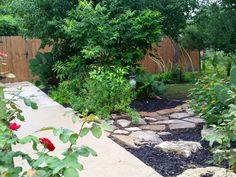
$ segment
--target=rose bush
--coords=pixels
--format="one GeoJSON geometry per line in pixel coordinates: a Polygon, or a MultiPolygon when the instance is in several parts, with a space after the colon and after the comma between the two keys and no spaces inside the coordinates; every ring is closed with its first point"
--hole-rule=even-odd
{"type": "Polygon", "coordinates": [[[39,138],[33,135],[29,135],[23,138],[19,138],[15,133],[16,131],[20,131],[21,127],[20,122],[25,121],[22,111],[15,102],[15,100],[22,100],[25,104],[33,109],[38,109],[37,104],[29,99],[21,96],[21,92],[20,90],[13,93],[11,99],[4,98],[3,85],[0,85],[0,177],[26,177],[24,176],[33,177],[62,177],[60,176],[69,177],[79,177],[79,171],[84,169],[83,165],[78,160],[78,156],[88,157],[89,155],[96,156],[96,152],[92,149],[86,146],[77,147],[77,140],[91,132],[96,138],[100,138],[102,134],[102,129],[111,130],[111,129],[107,124],[102,122],[96,115],[84,115],[74,112],[73,113],[72,119],[74,123],[81,122],[81,129],[77,132],[63,128],[58,128],[48,127],[40,129],[39,131],[53,131],[54,135],[59,137],[62,142],[68,144],[68,148],[63,152],[61,158],[51,155],[50,151],[54,151],[56,147],[48,137],[43,137],[39,138]],[[33,159],[27,152],[19,151],[15,151],[11,148],[13,145],[26,144],[30,142],[36,155],[33,159]],[[28,170],[24,169],[20,166],[15,166],[13,159],[17,157],[25,159],[30,167],[28,170]],[[85,127],[88,122],[92,126],[85,127]]]}

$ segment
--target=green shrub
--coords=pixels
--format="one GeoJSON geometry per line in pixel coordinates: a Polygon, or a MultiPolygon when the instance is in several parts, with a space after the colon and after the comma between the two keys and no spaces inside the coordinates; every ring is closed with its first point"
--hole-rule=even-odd
{"type": "Polygon", "coordinates": [[[139,117],[138,113],[131,109],[129,105],[130,105],[134,98],[134,92],[129,82],[125,77],[128,73],[128,69],[119,67],[114,67],[109,69],[105,67],[98,67],[89,72],[89,76],[82,84],[81,89],[78,95],[71,96],[69,101],[70,105],[76,110],[82,112],[92,112],[104,118],[109,119],[111,112],[123,112],[128,113],[134,122],[138,121],[139,117]]]}
{"type": "Polygon", "coordinates": [[[19,27],[16,21],[12,16],[8,15],[0,15],[0,36],[15,36],[19,34],[19,27]]]}
{"type": "Polygon", "coordinates": [[[30,60],[29,65],[30,71],[31,69],[32,74],[39,77],[41,82],[45,85],[51,84],[55,83],[54,84],[58,82],[55,75],[56,75],[53,70],[53,66],[55,62],[53,57],[52,53],[40,53],[39,51],[35,57],[35,58],[30,60]]]}
{"type": "Polygon", "coordinates": [[[204,76],[206,77],[200,77],[198,81],[196,82],[195,86],[191,91],[190,97],[192,98],[192,106],[193,108],[195,113],[200,115],[204,117],[208,124],[208,125],[217,124],[215,125],[222,123],[223,119],[222,112],[223,110],[228,109],[228,106],[220,103],[220,102],[217,98],[217,96],[215,90],[215,86],[219,83],[224,81],[219,79],[217,75],[213,75],[212,77],[204,76]]]}
{"type": "Polygon", "coordinates": [[[139,98],[153,98],[158,95],[162,95],[164,92],[166,88],[166,87],[163,82],[158,81],[158,80],[155,75],[149,73],[145,71],[141,71],[136,74],[136,80],[137,82],[136,89],[139,98]]]}

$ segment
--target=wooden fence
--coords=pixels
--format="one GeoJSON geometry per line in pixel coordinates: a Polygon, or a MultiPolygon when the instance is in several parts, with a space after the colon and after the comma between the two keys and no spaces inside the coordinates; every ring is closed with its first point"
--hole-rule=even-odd
{"type": "MultiPolygon", "coordinates": [[[[42,41],[35,39],[25,39],[20,36],[0,37],[0,51],[4,52],[8,54],[7,61],[7,66],[2,70],[11,72],[16,75],[16,79],[6,79],[2,81],[6,83],[8,82],[31,81],[35,79],[32,75],[29,69],[28,64],[30,59],[34,58],[34,57],[38,51],[43,52],[47,52],[51,50],[51,48],[47,47],[44,49],[39,50],[40,45],[42,41]]],[[[174,54],[174,48],[172,43],[170,39],[166,38],[157,46],[154,46],[154,51],[148,51],[146,57],[140,62],[143,66],[145,68],[150,72],[154,73],[167,70],[171,68],[173,62],[172,61],[174,54]]],[[[181,51],[181,55],[180,59],[182,67],[189,71],[197,71],[200,69],[199,60],[199,56],[197,51],[187,51],[183,49],[181,51]]]]}

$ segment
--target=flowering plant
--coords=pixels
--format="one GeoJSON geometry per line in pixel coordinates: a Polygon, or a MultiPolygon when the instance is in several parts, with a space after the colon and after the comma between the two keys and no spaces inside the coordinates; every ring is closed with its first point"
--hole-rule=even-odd
{"type": "Polygon", "coordinates": [[[101,119],[94,115],[92,115],[73,113],[72,119],[74,123],[80,121],[82,125],[79,132],[75,132],[71,130],[63,128],[56,128],[50,127],[44,128],[38,131],[53,131],[54,135],[59,137],[62,142],[68,144],[68,148],[62,154],[62,158],[59,158],[50,154],[50,152],[56,150],[56,147],[51,140],[46,137],[39,138],[33,135],[29,135],[23,138],[19,138],[15,133],[16,131],[20,131],[21,127],[20,122],[25,121],[22,111],[15,102],[15,100],[23,100],[24,104],[34,109],[38,109],[37,104],[29,99],[21,96],[21,91],[14,92],[11,99],[5,99],[3,91],[3,85],[0,85],[0,176],[3,177],[19,177],[17,176],[26,177],[62,177],[60,176],[68,177],[79,177],[79,171],[84,169],[82,164],[78,161],[78,157],[81,156],[88,157],[89,155],[96,156],[96,152],[92,149],[86,146],[77,147],[77,142],[78,138],[87,135],[90,131],[96,138],[100,138],[102,134],[102,129],[111,130],[111,129],[107,124],[102,122],[101,119]],[[32,143],[32,148],[37,156],[33,158],[26,152],[18,151],[14,151],[11,145],[26,144],[28,143],[32,143]],[[31,169],[26,170],[19,166],[14,166],[14,158],[19,157],[26,160],[31,169]],[[87,123],[92,124],[90,127],[85,127],[87,123]]]}

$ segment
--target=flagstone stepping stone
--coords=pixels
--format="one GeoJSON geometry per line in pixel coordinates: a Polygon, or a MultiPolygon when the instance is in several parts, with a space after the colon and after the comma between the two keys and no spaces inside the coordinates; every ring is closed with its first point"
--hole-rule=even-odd
{"type": "Polygon", "coordinates": [[[171,133],[169,132],[158,132],[159,137],[160,136],[164,136],[171,135],[171,133]]]}
{"type": "Polygon", "coordinates": [[[135,131],[137,132],[133,132],[128,136],[133,137],[135,144],[139,145],[148,144],[158,144],[162,142],[163,142],[163,141],[156,132],[152,131],[135,131]]]}
{"type": "Polygon", "coordinates": [[[154,122],[158,120],[155,118],[149,117],[145,117],[144,120],[148,122],[154,122]]]}
{"type": "Polygon", "coordinates": [[[140,116],[143,117],[157,117],[160,115],[156,112],[139,112],[140,116]]]}
{"type": "Polygon", "coordinates": [[[178,111],[176,109],[172,108],[170,109],[164,109],[156,112],[160,115],[166,115],[174,113],[177,111],[177,112],[181,111],[183,110],[178,110],[178,111]]]}
{"type": "Polygon", "coordinates": [[[127,135],[131,132],[128,131],[122,130],[116,130],[112,133],[114,134],[118,134],[127,135]]]}
{"type": "Polygon", "coordinates": [[[170,118],[173,119],[181,119],[185,118],[190,117],[193,115],[185,112],[181,112],[183,113],[174,113],[170,115],[170,118]]]}
{"type": "Polygon", "coordinates": [[[227,169],[216,167],[207,167],[205,168],[201,168],[189,169],[185,171],[181,174],[176,177],[236,177],[236,174],[232,172],[225,170],[227,169]]]}
{"type": "Polygon", "coordinates": [[[128,127],[130,128],[125,128],[126,131],[141,131],[141,129],[137,127],[128,127]]]}
{"type": "Polygon", "coordinates": [[[145,125],[138,127],[142,129],[142,130],[146,130],[159,131],[165,131],[166,130],[166,126],[164,125],[145,125]]]}
{"type": "Polygon", "coordinates": [[[187,118],[181,119],[188,122],[191,122],[197,124],[205,124],[205,120],[201,118],[194,117],[191,117],[187,118]]]}
{"type": "Polygon", "coordinates": [[[117,124],[122,127],[122,128],[127,127],[131,124],[131,121],[124,119],[120,119],[116,121],[117,124]]]}
{"type": "Polygon", "coordinates": [[[172,131],[177,130],[184,130],[191,129],[196,127],[196,124],[188,122],[183,121],[183,123],[170,124],[168,125],[170,130],[174,130],[172,131]]]}
{"type": "Polygon", "coordinates": [[[175,119],[173,120],[167,120],[159,121],[151,123],[149,124],[183,124],[187,122],[181,120],[175,119]]]}
{"type": "Polygon", "coordinates": [[[156,149],[159,149],[167,153],[170,152],[175,153],[181,155],[182,155],[187,158],[191,156],[193,152],[194,153],[198,151],[199,150],[203,148],[199,142],[185,141],[165,141],[155,146],[156,149]]]}
{"type": "Polygon", "coordinates": [[[131,134],[127,136],[128,135],[111,135],[111,137],[112,137],[117,140],[117,141],[122,143],[128,146],[128,147],[137,148],[142,145],[149,145],[153,144],[155,145],[160,143],[163,142],[163,141],[156,132],[152,131],[135,131],[137,132],[132,132],[131,134]]]}

